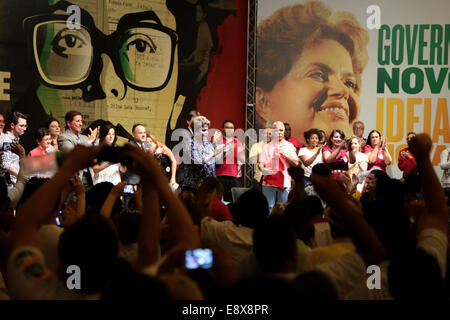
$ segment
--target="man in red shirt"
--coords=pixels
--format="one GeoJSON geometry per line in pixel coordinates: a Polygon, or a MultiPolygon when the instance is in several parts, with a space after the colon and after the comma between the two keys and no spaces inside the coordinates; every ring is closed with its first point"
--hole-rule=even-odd
{"type": "Polygon", "coordinates": [[[287,203],[288,194],[291,187],[291,178],[288,172],[288,167],[298,165],[298,158],[295,147],[289,142],[285,140],[284,135],[285,127],[283,122],[275,121],[272,126],[272,141],[264,145],[258,161],[258,165],[263,175],[262,192],[268,201],[269,207],[269,212],[271,211],[276,202],[287,203]]]}
{"type": "Polygon", "coordinates": [[[231,188],[236,187],[242,187],[242,174],[241,167],[245,160],[245,152],[244,145],[234,136],[235,126],[233,120],[225,120],[222,126],[223,130],[220,138],[220,134],[215,134],[213,143],[218,146],[215,148],[223,148],[222,156],[215,162],[221,164],[216,169],[216,176],[224,188],[224,200],[228,202],[233,202],[232,197],[231,188]]]}
{"type": "MultiPolygon", "coordinates": [[[[403,171],[403,179],[415,169],[417,168],[417,164],[415,159],[412,153],[410,152],[408,146],[407,148],[401,149],[399,153],[398,160],[398,166],[401,171],[403,171]]],[[[414,132],[409,132],[407,135],[407,143],[413,139],[416,135],[416,133],[414,132]]]]}
{"type": "Polygon", "coordinates": [[[297,139],[296,138],[291,136],[291,128],[289,124],[285,122],[284,124],[285,128],[285,132],[284,134],[286,141],[287,141],[293,144],[296,149],[296,150],[298,154],[299,148],[300,150],[303,146],[302,142],[297,139]]]}

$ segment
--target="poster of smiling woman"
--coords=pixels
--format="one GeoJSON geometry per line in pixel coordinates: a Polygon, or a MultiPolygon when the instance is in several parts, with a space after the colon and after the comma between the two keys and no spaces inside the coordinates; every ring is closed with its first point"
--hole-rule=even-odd
{"type": "Polygon", "coordinates": [[[305,143],[304,132],[311,128],[323,129],[328,136],[333,129],[341,129],[348,139],[353,133],[352,127],[356,120],[362,121],[365,126],[364,138],[373,129],[378,130],[386,140],[387,148],[393,159],[390,174],[400,179],[401,174],[397,166],[398,153],[405,147],[408,132],[427,132],[433,139],[432,161],[440,177],[442,172],[439,167],[440,153],[450,145],[449,109],[450,87],[449,63],[450,23],[449,19],[450,2],[445,0],[426,2],[415,0],[384,1],[380,0],[333,0],[311,1],[285,0],[276,1],[258,0],[256,99],[256,109],[259,128],[278,120],[290,123],[293,136],[305,143]]]}
{"type": "Polygon", "coordinates": [[[231,111],[243,118],[243,111],[235,101],[244,101],[245,89],[245,37],[231,34],[235,46],[228,41],[231,32],[235,34],[236,28],[246,30],[246,6],[236,6],[233,0],[75,0],[71,1],[45,0],[0,0],[0,112],[21,111],[30,117],[27,137],[31,140],[35,130],[44,124],[48,115],[55,117],[64,125],[64,114],[71,109],[82,112],[85,127],[97,119],[108,120],[115,125],[119,123],[130,133],[134,123],[142,123],[148,131],[160,140],[170,145],[171,132],[176,128],[185,125],[184,117],[192,110],[198,110],[214,120],[222,106],[211,105],[218,101],[227,105],[231,111]],[[230,88],[217,85],[217,78],[223,83],[239,83],[244,89],[230,92],[230,88]],[[239,59],[230,59],[236,51],[242,53],[239,59]],[[237,69],[230,69],[230,65],[242,65],[242,72],[237,69]],[[229,72],[218,77],[223,67],[229,68],[229,72]],[[212,87],[217,98],[211,99],[212,87]]]}

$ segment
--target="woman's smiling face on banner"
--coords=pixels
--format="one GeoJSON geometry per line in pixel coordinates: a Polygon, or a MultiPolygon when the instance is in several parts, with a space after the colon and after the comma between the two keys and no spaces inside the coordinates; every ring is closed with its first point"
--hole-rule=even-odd
{"type": "Polygon", "coordinates": [[[359,110],[360,104],[358,98],[355,93],[356,83],[351,57],[348,51],[335,40],[325,39],[316,44],[306,47],[294,63],[288,74],[274,85],[272,90],[264,94],[265,104],[264,108],[257,111],[266,119],[284,121],[288,121],[292,128],[292,136],[299,138],[303,137],[303,132],[311,128],[323,129],[327,135],[335,128],[339,128],[347,134],[351,134],[350,119],[354,119],[359,110]]]}

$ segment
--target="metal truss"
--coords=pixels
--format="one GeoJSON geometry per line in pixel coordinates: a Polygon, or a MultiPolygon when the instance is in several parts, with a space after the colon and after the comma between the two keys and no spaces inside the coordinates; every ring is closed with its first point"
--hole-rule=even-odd
{"type": "MultiPolygon", "coordinates": [[[[255,128],[255,96],[256,62],[256,38],[257,16],[257,0],[248,0],[247,47],[247,76],[246,99],[246,106],[245,110],[246,116],[245,129],[247,130],[255,128]]],[[[250,187],[254,172],[254,167],[249,162],[249,154],[251,146],[247,140],[245,146],[246,152],[245,172],[244,179],[244,187],[250,187]]]]}

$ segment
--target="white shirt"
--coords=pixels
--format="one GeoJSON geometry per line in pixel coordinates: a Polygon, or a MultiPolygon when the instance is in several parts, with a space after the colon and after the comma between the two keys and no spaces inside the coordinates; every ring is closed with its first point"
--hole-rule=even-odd
{"type": "MultiPolygon", "coordinates": [[[[333,284],[338,294],[338,299],[359,300],[378,300],[393,299],[390,293],[387,273],[390,261],[383,261],[380,265],[381,281],[381,289],[375,289],[371,290],[367,288],[366,282],[368,278],[367,267],[361,256],[356,252],[352,252],[341,257],[333,261],[317,266],[316,270],[325,273],[333,284]]],[[[445,277],[447,253],[447,235],[436,229],[429,228],[422,231],[417,238],[417,247],[421,248],[436,259],[440,268],[443,280],[445,277]]]]}
{"type": "MultiPolygon", "coordinates": [[[[317,156],[313,162],[313,163],[308,166],[304,166],[303,161],[300,161],[304,170],[304,176],[309,177],[310,177],[311,173],[312,173],[312,169],[315,165],[323,162],[322,154],[322,150],[320,150],[320,152],[317,156]]],[[[316,154],[317,153],[313,151],[308,149],[307,147],[304,147],[299,150],[298,157],[301,158],[301,156],[306,155],[307,160],[316,154]]]]}
{"type": "Polygon", "coordinates": [[[237,226],[231,221],[225,221],[219,222],[208,216],[201,219],[201,239],[209,245],[217,247],[226,252],[229,256],[234,265],[238,268],[240,264],[253,250],[253,229],[251,228],[241,226],[237,226]]]}

